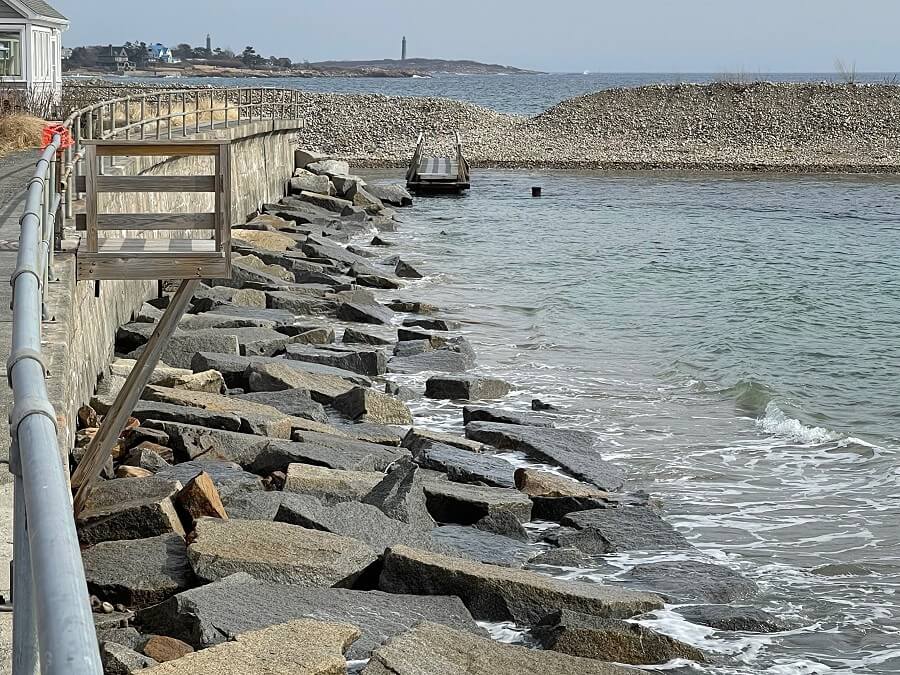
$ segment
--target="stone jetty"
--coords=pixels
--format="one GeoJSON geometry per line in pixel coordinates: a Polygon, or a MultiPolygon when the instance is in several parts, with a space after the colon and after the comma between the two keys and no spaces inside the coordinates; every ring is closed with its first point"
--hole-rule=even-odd
{"type": "MultiPolygon", "coordinates": [[[[366,185],[343,159],[301,151],[289,195],[233,229],[234,275],[230,280],[208,280],[196,294],[77,523],[106,673],[281,673],[293,675],[353,672],[402,675],[562,673],[601,675],[641,672],[638,667],[680,659],[699,662],[711,658],[695,647],[631,621],[674,602],[691,604],[687,617],[724,630],[779,630],[779,619],[744,606],[757,587],[738,573],[705,559],[665,519],[649,495],[630,491],[623,469],[603,459],[604,447],[591,433],[560,428],[551,411],[505,410],[502,401],[513,386],[479,372],[476,353],[457,324],[425,301],[389,300],[393,289],[415,286],[427,271],[409,265],[400,246],[384,247],[412,200],[402,187],[366,185]],[[605,554],[677,551],[676,561],[639,564],[612,584],[554,576],[554,572],[601,563],[605,554]],[[408,406],[410,399],[458,403],[466,434],[446,434],[421,425],[408,406]],[[508,621],[521,635],[517,645],[494,641],[485,626],[508,621]],[[414,391],[397,380],[404,373],[421,373],[427,385],[414,391]],[[504,457],[511,450],[535,464],[517,468],[504,457]]],[[[78,462],[170,298],[165,295],[146,303],[117,333],[116,358],[89,407],[82,408],[71,463],[78,462]]]]}

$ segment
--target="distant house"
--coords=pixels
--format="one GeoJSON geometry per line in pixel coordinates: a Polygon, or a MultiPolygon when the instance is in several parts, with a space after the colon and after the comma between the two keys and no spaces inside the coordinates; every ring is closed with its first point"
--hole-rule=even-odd
{"type": "Polygon", "coordinates": [[[154,43],[147,48],[148,54],[148,62],[153,63],[161,63],[174,64],[180,61],[174,57],[171,49],[159,43],[154,43]]]}
{"type": "Polygon", "coordinates": [[[105,69],[120,72],[134,69],[134,64],[130,62],[129,56],[124,47],[110,45],[101,49],[97,55],[97,65],[105,69]]]}
{"type": "Polygon", "coordinates": [[[0,88],[25,90],[37,96],[49,95],[56,103],[61,99],[62,91],[61,61],[62,57],[61,34],[70,26],[67,18],[43,0],[0,0],[0,88]]]}

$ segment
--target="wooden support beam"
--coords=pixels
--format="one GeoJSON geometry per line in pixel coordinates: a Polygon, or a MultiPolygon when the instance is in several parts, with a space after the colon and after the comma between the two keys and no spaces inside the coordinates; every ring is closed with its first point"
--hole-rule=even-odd
{"type": "MultiPolygon", "coordinates": [[[[217,221],[214,213],[135,213],[129,214],[97,214],[97,230],[144,230],[148,231],[161,230],[215,230],[217,221]]],[[[76,230],[86,230],[86,214],[76,214],[76,230]]]]}
{"type": "Polygon", "coordinates": [[[145,347],[104,419],[98,431],[72,476],[72,484],[77,490],[74,503],[74,511],[76,518],[83,509],[96,481],[116,442],[124,429],[154,370],[168,341],[176,329],[199,283],[198,279],[188,279],[182,281],[170,304],[166,309],[145,347]]]}

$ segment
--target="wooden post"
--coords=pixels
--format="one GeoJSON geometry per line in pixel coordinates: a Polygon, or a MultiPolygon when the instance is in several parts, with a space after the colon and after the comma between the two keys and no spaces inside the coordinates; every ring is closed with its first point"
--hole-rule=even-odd
{"type": "Polygon", "coordinates": [[[97,433],[72,476],[72,485],[77,488],[73,511],[77,517],[84,507],[95,483],[115,444],[124,429],[133,410],[151,377],[165,346],[177,327],[200,281],[196,279],[183,280],[145,347],[104,419],[97,433]]]}

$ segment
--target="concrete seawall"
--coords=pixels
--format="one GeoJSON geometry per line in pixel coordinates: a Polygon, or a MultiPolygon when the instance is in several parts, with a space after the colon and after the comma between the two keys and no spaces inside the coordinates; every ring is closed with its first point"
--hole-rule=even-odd
{"type": "MultiPolygon", "coordinates": [[[[93,282],[75,282],[75,255],[70,252],[56,255],[55,273],[59,281],[49,285],[48,302],[55,321],[44,326],[44,351],[50,373],[48,388],[59,421],[61,450],[65,453],[72,447],[77,409],[92,396],[98,377],[108,367],[112,357],[117,327],[128,321],[145,300],[156,295],[157,283],[142,281],[107,281],[101,283],[100,296],[95,298],[93,282]]],[[[198,135],[194,138],[232,138],[232,221],[239,224],[268,201],[275,201],[284,195],[286,183],[293,171],[294,147],[291,141],[302,124],[295,121],[249,123],[198,135]]],[[[211,195],[194,193],[120,193],[106,196],[107,201],[101,203],[101,212],[199,212],[212,210],[211,195]]],[[[133,159],[114,170],[124,175],[189,175],[207,172],[209,167],[199,165],[210,158],[194,157],[167,159],[145,157],[133,159]]]]}

